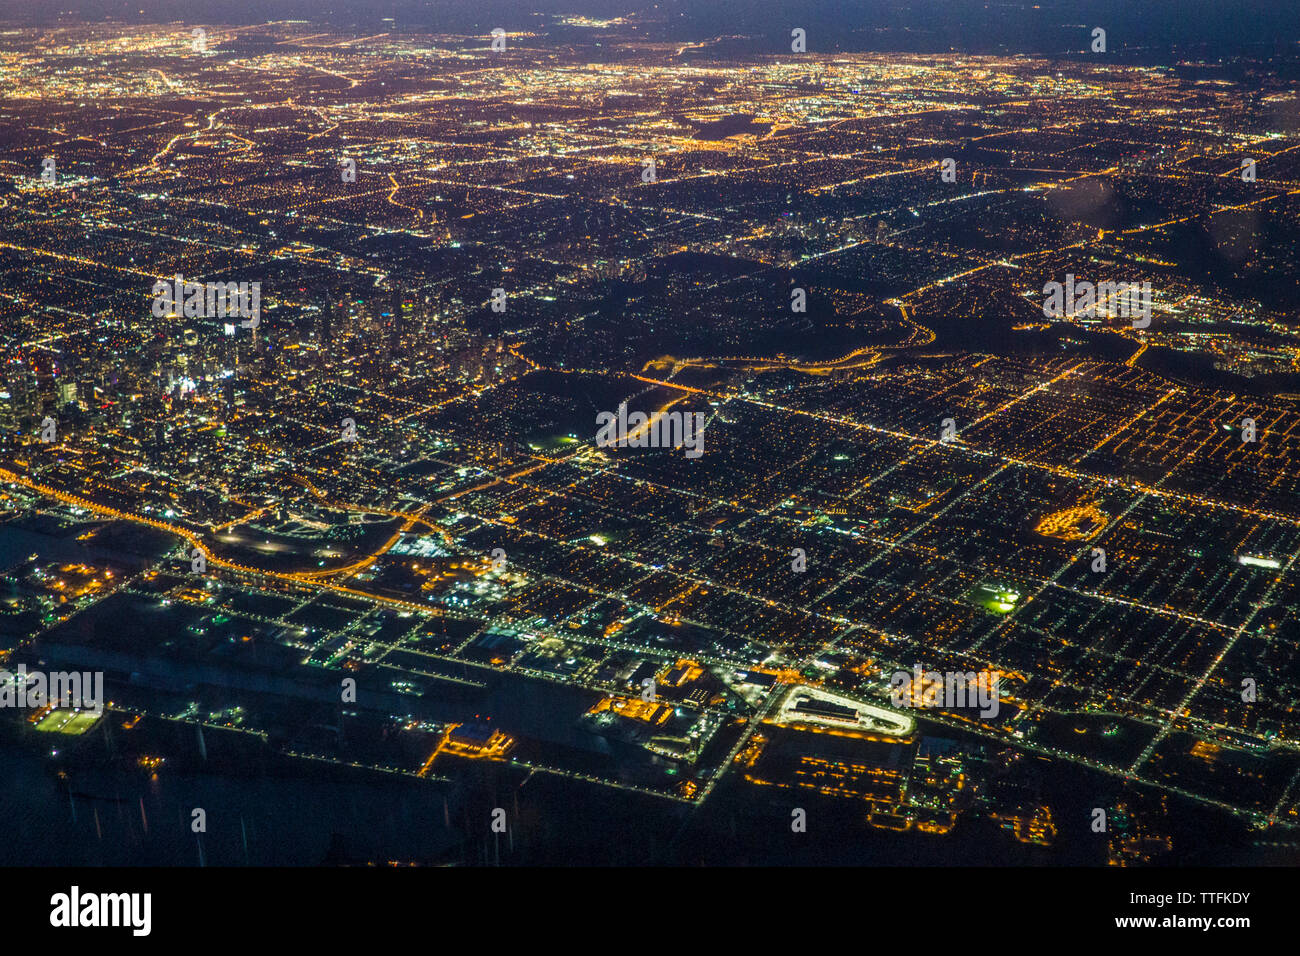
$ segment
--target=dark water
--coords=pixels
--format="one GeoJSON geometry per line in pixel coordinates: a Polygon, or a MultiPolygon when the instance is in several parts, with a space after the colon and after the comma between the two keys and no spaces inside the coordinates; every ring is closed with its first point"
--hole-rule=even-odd
{"type": "Polygon", "coordinates": [[[35,516],[29,519],[31,527],[17,522],[0,525],[0,571],[5,571],[25,561],[34,553],[41,560],[92,563],[98,561],[107,561],[117,566],[131,568],[141,567],[167,551],[177,539],[151,529],[143,529],[126,522],[107,522],[93,521],[64,528],[51,519],[35,516]],[[77,535],[98,525],[105,525],[92,541],[83,543],[76,540],[77,535]]]}
{"type": "Polygon", "coordinates": [[[457,833],[444,826],[443,793],[435,784],[359,778],[353,781],[244,777],[164,771],[158,778],[111,769],[73,772],[75,796],[60,788],[45,758],[12,744],[2,743],[0,759],[6,785],[0,790],[0,810],[8,824],[0,852],[0,865],[245,865],[315,865],[330,861],[331,844],[345,855],[338,862],[438,860],[460,839],[457,833]],[[194,808],[205,810],[207,832],[198,836],[191,829],[194,808]]]}
{"type": "Polygon", "coordinates": [[[0,571],[4,571],[24,562],[33,552],[45,560],[86,561],[109,557],[106,553],[87,548],[76,542],[73,536],[57,537],[10,525],[0,526],[0,571]]]}

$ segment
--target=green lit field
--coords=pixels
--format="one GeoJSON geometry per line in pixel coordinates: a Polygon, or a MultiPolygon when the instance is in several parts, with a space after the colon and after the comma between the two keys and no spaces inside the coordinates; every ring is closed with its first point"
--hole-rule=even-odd
{"type": "Polygon", "coordinates": [[[993,613],[1000,614],[1010,613],[1017,605],[1021,597],[1018,589],[995,582],[978,584],[968,595],[968,599],[993,613]]]}
{"type": "Polygon", "coordinates": [[[569,449],[578,444],[578,439],[571,435],[559,434],[530,439],[529,443],[531,447],[539,451],[552,452],[569,449]]]}
{"type": "Polygon", "coordinates": [[[92,729],[98,722],[101,715],[88,711],[76,711],[57,709],[52,711],[36,724],[36,730],[43,732],[56,733],[73,736],[81,735],[92,729]]]}

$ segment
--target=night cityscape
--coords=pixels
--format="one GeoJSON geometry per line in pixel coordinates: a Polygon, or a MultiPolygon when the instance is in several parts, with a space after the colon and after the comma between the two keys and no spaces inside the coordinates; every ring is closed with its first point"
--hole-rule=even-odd
{"type": "Polygon", "coordinates": [[[9,866],[1005,866],[1142,867],[1295,865],[1300,854],[1300,20],[1282,4],[1238,5],[1229,29],[1206,3],[1148,20],[1115,3],[953,3],[949,22],[927,4],[626,4],[131,3],[66,1],[67,10],[0,8],[0,750],[9,866]]]}

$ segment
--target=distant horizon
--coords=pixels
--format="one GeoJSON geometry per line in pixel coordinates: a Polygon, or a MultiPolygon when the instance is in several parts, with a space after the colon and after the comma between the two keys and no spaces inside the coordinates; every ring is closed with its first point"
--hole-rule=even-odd
{"type": "Polygon", "coordinates": [[[1084,52],[1087,30],[1102,25],[1111,35],[1111,57],[1131,63],[1244,57],[1294,60],[1300,56],[1300,15],[1274,0],[1245,0],[1229,4],[1214,0],[1194,0],[1169,4],[1138,0],[1044,0],[991,4],[983,0],[814,0],[741,2],[737,0],[544,0],[524,10],[517,0],[141,0],[61,0],[48,6],[16,0],[0,0],[0,29],[7,25],[52,26],[107,22],[253,25],[294,19],[343,31],[387,29],[397,33],[485,32],[496,25],[510,30],[535,29],[578,36],[592,31],[559,25],[559,16],[631,17],[648,39],[689,40],[736,38],[750,55],[757,52],[767,34],[779,42],[786,23],[802,25],[810,34],[810,51],[1065,55],[1084,52]]]}

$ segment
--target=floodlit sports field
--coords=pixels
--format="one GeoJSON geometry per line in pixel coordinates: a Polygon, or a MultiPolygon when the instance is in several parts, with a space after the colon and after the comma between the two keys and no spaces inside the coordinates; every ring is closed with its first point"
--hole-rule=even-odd
{"type": "Polygon", "coordinates": [[[74,736],[84,734],[95,726],[101,715],[91,711],[76,711],[57,709],[52,711],[37,723],[36,727],[37,731],[66,734],[74,736]]]}

